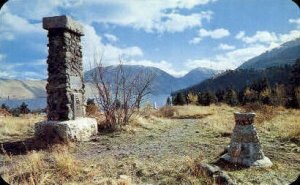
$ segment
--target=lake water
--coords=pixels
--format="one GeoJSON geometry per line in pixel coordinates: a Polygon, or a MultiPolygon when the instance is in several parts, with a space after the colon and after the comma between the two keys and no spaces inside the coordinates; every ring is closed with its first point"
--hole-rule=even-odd
{"type": "MultiPolygon", "coordinates": [[[[19,106],[24,102],[27,104],[29,109],[31,110],[35,110],[42,109],[46,108],[47,104],[47,102],[46,98],[37,98],[33,99],[9,99],[11,100],[5,99],[0,99],[0,105],[4,104],[3,103],[7,105],[11,108],[15,108],[19,106]]],[[[170,95],[166,94],[162,94],[160,95],[150,95],[147,97],[146,98],[144,102],[150,104],[154,105],[155,103],[157,107],[165,106],[167,98],[170,95]]]]}

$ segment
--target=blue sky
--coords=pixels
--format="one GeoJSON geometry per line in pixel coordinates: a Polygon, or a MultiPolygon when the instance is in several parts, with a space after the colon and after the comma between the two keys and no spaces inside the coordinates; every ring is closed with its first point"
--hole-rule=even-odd
{"type": "Polygon", "coordinates": [[[117,65],[120,55],[125,64],[134,64],[152,66],[162,69],[175,76],[180,76],[197,67],[204,67],[216,69],[234,69],[247,60],[290,40],[300,37],[300,23],[299,8],[290,0],[179,0],[38,0],[11,0],[0,10],[0,78],[35,79],[45,79],[47,75],[46,59],[47,55],[47,32],[43,30],[41,21],[43,17],[65,14],[70,16],[84,25],[85,33],[83,40],[84,70],[90,69],[90,64],[94,57],[103,53],[103,65],[117,65]]]}

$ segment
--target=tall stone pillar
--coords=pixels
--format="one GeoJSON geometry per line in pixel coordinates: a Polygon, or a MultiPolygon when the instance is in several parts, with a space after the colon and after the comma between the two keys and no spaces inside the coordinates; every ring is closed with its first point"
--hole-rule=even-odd
{"type": "Polygon", "coordinates": [[[235,163],[249,167],[253,166],[260,167],[268,167],[273,165],[269,158],[265,157],[262,148],[256,129],[253,124],[254,123],[255,113],[234,113],[236,125],[233,131],[228,153],[224,154],[221,158],[231,163],[235,163]]]}
{"type": "Polygon", "coordinates": [[[81,38],[84,35],[82,26],[67,16],[43,17],[43,28],[49,31],[48,32],[49,44],[48,42],[49,52],[47,61],[48,65],[48,83],[46,87],[47,93],[47,121],[36,124],[36,136],[44,138],[48,140],[54,140],[54,138],[61,140],[86,140],[93,134],[97,133],[97,124],[95,119],[85,118],[85,113],[83,71],[82,63],[81,38]]]}
{"type": "Polygon", "coordinates": [[[84,117],[85,113],[84,106],[84,87],[82,70],[82,55],[80,42],[83,35],[83,27],[68,17],[64,16],[58,16],[56,17],[47,17],[43,19],[43,28],[48,30],[49,45],[48,43],[49,53],[47,62],[48,64],[48,83],[46,88],[48,96],[47,97],[48,120],[59,121],[75,119],[78,117],[84,117]]]}

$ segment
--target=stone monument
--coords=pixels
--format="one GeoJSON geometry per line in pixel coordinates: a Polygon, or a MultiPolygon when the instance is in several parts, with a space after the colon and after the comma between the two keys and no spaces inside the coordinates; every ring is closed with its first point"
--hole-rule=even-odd
{"type": "Polygon", "coordinates": [[[234,163],[250,167],[252,166],[257,167],[267,167],[272,166],[272,162],[263,154],[262,148],[256,129],[253,124],[255,116],[255,113],[241,113],[237,112],[239,113],[234,113],[235,119],[236,124],[232,134],[231,141],[229,146],[228,153],[225,154],[220,158],[231,163],[234,163]]]}
{"type": "Polygon", "coordinates": [[[46,87],[47,93],[47,121],[37,123],[35,127],[35,136],[39,138],[43,138],[49,141],[58,139],[64,141],[76,140],[79,141],[86,141],[93,135],[97,133],[97,123],[95,119],[85,117],[85,108],[83,75],[82,58],[82,54],[80,42],[83,35],[83,27],[69,17],[65,16],[56,16],[54,17],[47,17],[43,18],[43,28],[48,30],[49,45],[48,43],[49,51],[47,62],[48,64],[48,83],[46,87]]]}

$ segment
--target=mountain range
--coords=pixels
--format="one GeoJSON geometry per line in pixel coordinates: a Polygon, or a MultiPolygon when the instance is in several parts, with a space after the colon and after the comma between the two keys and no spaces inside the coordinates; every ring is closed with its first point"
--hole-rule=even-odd
{"type": "Polygon", "coordinates": [[[269,81],[270,85],[273,85],[277,83],[287,84],[289,80],[289,75],[292,69],[292,66],[300,56],[300,38],[287,42],[278,47],[264,53],[247,61],[235,70],[228,70],[222,73],[204,81],[192,86],[178,91],[173,93],[174,94],[178,92],[187,92],[191,91],[194,92],[215,91],[228,88],[232,88],[238,90],[240,90],[246,86],[249,85],[255,81],[265,78],[269,81]]]}
{"type": "MultiPolygon", "coordinates": [[[[137,74],[141,74],[141,73],[150,75],[154,77],[152,84],[152,94],[156,95],[163,94],[168,94],[179,89],[188,87],[216,75],[219,71],[214,70],[206,68],[197,68],[192,70],[188,73],[182,77],[175,77],[160,69],[155,67],[148,67],[140,65],[122,65],[124,72],[127,77],[133,76],[137,74]]],[[[116,76],[117,70],[117,66],[107,66],[104,70],[108,77],[107,81],[113,81],[112,77],[116,76]]],[[[91,81],[91,74],[97,69],[93,69],[86,72],[84,77],[87,82],[91,81]]]]}
{"type": "Polygon", "coordinates": [[[293,40],[285,43],[278,47],[264,53],[245,62],[237,69],[265,69],[269,67],[279,66],[288,65],[294,64],[297,58],[300,58],[300,38],[293,40]]]}
{"type": "MultiPolygon", "coordinates": [[[[165,94],[169,94],[173,91],[188,87],[211,77],[219,72],[211,69],[201,68],[197,68],[191,71],[182,77],[175,77],[160,69],[153,67],[149,67],[138,65],[123,65],[123,69],[127,74],[148,73],[154,74],[154,79],[152,89],[153,89],[152,93],[155,95],[165,94]]],[[[46,93],[45,88],[46,84],[46,80],[23,80],[1,79],[0,77],[0,99],[30,99],[46,97],[46,93]]],[[[84,79],[86,82],[86,96],[93,97],[93,86],[91,82],[90,75],[95,69],[93,69],[84,73],[84,79]]],[[[109,66],[104,68],[108,71],[107,75],[111,80],[116,71],[116,66],[109,66]]]]}
{"type": "MultiPolygon", "coordinates": [[[[210,90],[216,90],[221,88],[232,87],[239,89],[255,80],[259,78],[265,77],[271,80],[271,84],[279,81],[283,82],[288,79],[288,73],[290,69],[287,65],[293,64],[297,58],[300,58],[300,38],[289,42],[285,43],[279,47],[266,52],[247,61],[235,70],[231,70],[223,72],[205,68],[197,68],[192,70],[182,77],[175,77],[158,68],[138,65],[124,65],[123,68],[127,74],[145,73],[154,74],[155,78],[152,87],[154,96],[164,95],[164,98],[172,92],[182,89],[182,91],[192,89],[197,91],[210,90]],[[277,69],[276,66],[282,66],[277,69]]],[[[1,79],[0,77],[0,100],[15,99],[23,99],[46,98],[45,86],[47,82],[44,80],[21,80],[1,79]]],[[[93,97],[93,88],[90,75],[95,69],[85,72],[84,79],[86,82],[86,97],[93,97]]],[[[109,66],[105,68],[108,73],[108,77],[114,75],[116,71],[116,66],[109,66]]],[[[113,79],[109,77],[108,81],[113,79]]]]}

